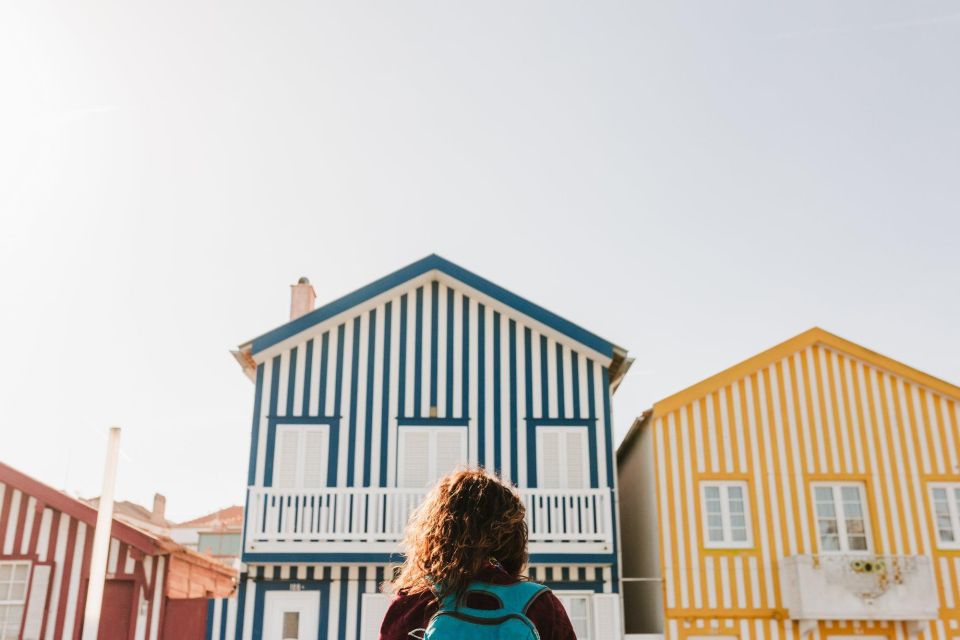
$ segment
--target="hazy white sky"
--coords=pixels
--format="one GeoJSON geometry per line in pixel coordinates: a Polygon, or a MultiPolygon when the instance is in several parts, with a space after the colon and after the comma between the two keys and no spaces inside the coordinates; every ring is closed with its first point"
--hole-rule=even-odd
{"type": "Polygon", "coordinates": [[[227,350],[286,319],[290,283],[307,274],[326,301],[434,251],[627,347],[638,361],[614,400],[618,435],[650,403],[816,324],[945,379],[960,382],[960,7],[953,1],[639,2],[267,2],[57,3],[26,1],[0,4],[0,327],[5,341],[0,381],[0,459],[70,492],[97,494],[107,425],[125,428],[118,495],[147,503],[155,489],[168,495],[168,514],[180,520],[242,500],[254,390],[227,350]]]}

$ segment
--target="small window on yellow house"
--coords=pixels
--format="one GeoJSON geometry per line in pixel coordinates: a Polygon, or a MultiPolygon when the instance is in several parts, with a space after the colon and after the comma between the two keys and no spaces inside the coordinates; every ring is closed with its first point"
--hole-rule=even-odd
{"type": "Polygon", "coordinates": [[[702,516],[704,545],[707,548],[748,548],[752,546],[747,485],[745,481],[711,481],[701,483],[702,516]]]}
{"type": "Polygon", "coordinates": [[[960,549],[960,483],[936,483],[930,485],[930,496],[932,504],[934,521],[937,537],[938,547],[942,549],[960,549]]]}
{"type": "Polygon", "coordinates": [[[812,489],[821,553],[867,553],[870,549],[870,538],[864,496],[865,492],[864,485],[858,482],[840,482],[834,483],[818,482],[812,484],[812,489]]]}

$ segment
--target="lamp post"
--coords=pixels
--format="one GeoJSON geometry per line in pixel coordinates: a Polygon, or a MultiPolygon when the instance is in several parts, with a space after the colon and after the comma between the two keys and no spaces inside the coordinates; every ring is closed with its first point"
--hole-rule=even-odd
{"type": "Polygon", "coordinates": [[[111,427],[109,432],[106,461],[104,472],[102,490],[98,504],[98,512],[92,546],[90,570],[84,616],[82,640],[96,640],[98,635],[104,589],[113,512],[114,496],[121,431],[120,427],[111,427]]]}

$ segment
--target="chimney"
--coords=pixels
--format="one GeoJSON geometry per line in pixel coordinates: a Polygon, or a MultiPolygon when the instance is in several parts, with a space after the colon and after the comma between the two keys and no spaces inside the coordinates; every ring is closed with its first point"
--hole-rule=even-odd
{"type": "Polygon", "coordinates": [[[153,523],[161,525],[165,523],[165,508],[166,500],[164,496],[158,493],[154,495],[153,504],[153,509],[151,515],[151,520],[153,523]]]}
{"type": "Polygon", "coordinates": [[[291,297],[290,320],[293,320],[314,310],[315,306],[316,292],[306,277],[301,277],[296,285],[291,285],[291,297]]]}

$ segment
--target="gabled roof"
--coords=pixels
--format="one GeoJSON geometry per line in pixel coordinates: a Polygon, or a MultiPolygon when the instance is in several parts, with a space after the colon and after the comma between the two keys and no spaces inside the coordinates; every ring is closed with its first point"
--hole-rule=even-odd
{"type": "Polygon", "coordinates": [[[435,254],[431,254],[417,261],[266,333],[241,346],[239,351],[234,354],[246,370],[252,362],[251,357],[305,330],[431,271],[438,271],[506,305],[604,356],[611,358],[611,381],[616,379],[615,373],[626,360],[626,350],[547,310],[435,254]]]}
{"type": "MultiPolygon", "coordinates": [[[[226,597],[232,590],[236,572],[213,558],[189,549],[167,537],[148,532],[114,517],[111,528],[110,536],[147,555],[169,555],[173,558],[199,568],[192,571],[190,576],[198,576],[216,574],[227,581],[214,590],[215,597],[226,597]]],[[[65,514],[82,522],[95,529],[98,511],[81,500],[72,497],[41,482],[5,464],[0,461],[0,482],[21,491],[25,495],[35,498],[39,504],[65,514]]]]}
{"type": "MultiPolygon", "coordinates": [[[[163,529],[171,526],[172,522],[164,518],[157,520],[155,515],[146,507],[130,501],[115,501],[113,511],[114,517],[123,520],[129,521],[136,526],[140,523],[163,529]]],[[[81,500],[96,510],[99,506],[99,496],[87,499],[81,498],[81,500]]]]}
{"type": "MultiPolygon", "coordinates": [[[[91,527],[95,527],[98,511],[87,504],[49,486],[5,464],[0,461],[0,481],[21,491],[26,495],[34,497],[42,504],[79,520],[91,527]]],[[[147,554],[156,554],[162,552],[161,540],[153,535],[114,518],[111,530],[111,536],[147,554]]]]}
{"type": "Polygon", "coordinates": [[[815,327],[800,334],[656,403],[653,408],[653,416],[663,416],[701,397],[724,387],[754,372],[815,344],[826,346],[929,388],[944,395],[960,400],[960,387],[944,381],[819,328],[815,327]]]}
{"type": "Polygon", "coordinates": [[[653,409],[648,409],[635,419],[628,431],[617,448],[616,455],[619,464],[623,460],[639,436],[640,432],[647,428],[650,422],[653,413],[653,409]]]}
{"type": "Polygon", "coordinates": [[[201,528],[214,526],[218,526],[224,528],[241,528],[243,523],[243,506],[231,506],[188,521],[173,525],[173,528],[201,528]]]}
{"type": "MultiPolygon", "coordinates": [[[[169,554],[189,564],[205,568],[231,579],[235,577],[236,572],[213,558],[189,549],[167,537],[145,531],[114,517],[110,536],[148,555],[162,555],[169,554]]],[[[65,514],[82,522],[93,529],[96,525],[98,511],[82,501],[53,488],[5,464],[0,461],[0,482],[21,491],[25,495],[35,498],[39,504],[65,514]]],[[[222,593],[218,593],[218,597],[228,595],[229,590],[222,593]]]]}

